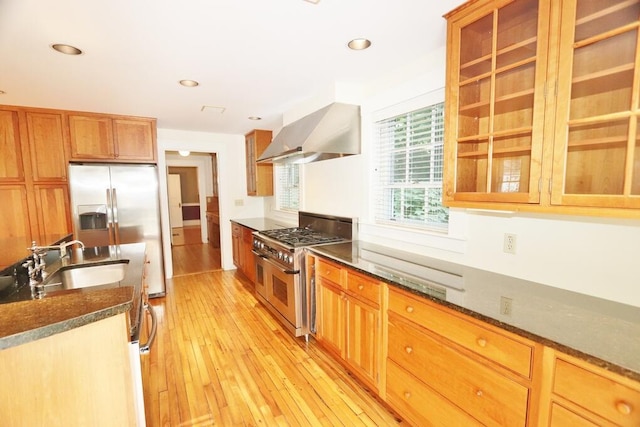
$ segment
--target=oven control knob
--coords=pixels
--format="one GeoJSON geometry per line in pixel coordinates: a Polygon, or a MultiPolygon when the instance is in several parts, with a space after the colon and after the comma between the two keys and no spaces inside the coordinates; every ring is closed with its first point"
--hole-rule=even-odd
{"type": "Polygon", "coordinates": [[[293,256],[291,255],[289,255],[288,259],[288,263],[291,264],[293,263],[293,256]]]}

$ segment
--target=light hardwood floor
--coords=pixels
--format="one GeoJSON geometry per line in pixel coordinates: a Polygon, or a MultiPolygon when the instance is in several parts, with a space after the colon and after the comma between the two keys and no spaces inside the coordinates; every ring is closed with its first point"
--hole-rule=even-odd
{"type": "Polygon", "coordinates": [[[221,255],[220,248],[207,243],[202,243],[201,232],[200,226],[189,226],[184,228],[172,229],[174,236],[174,241],[172,247],[173,275],[178,276],[209,271],[221,270],[221,255]]]}
{"type": "Polygon", "coordinates": [[[167,297],[150,300],[159,317],[158,336],[150,354],[143,357],[143,376],[147,426],[320,426],[387,426],[400,424],[397,419],[339,365],[323,353],[312,338],[308,343],[289,334],[253,296],[251,284],[238,273],[221,271],[187,275],[168,280],[167,297]]]}

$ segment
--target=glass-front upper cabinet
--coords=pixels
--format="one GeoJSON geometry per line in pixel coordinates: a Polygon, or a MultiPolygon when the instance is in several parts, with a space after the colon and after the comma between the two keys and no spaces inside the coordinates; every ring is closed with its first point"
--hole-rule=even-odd
{"type": "Polygon", "coordinates": [[[549,13],[548,1],[528,0],[510,1],[485,1],[472,4],[467,8],[448,16],[447,107],[446,132],[446,161],[445,200],[481,202],[539,203],[544,126],[545,84],[547,62],[549,13]]]}
{"type": "Polygon", "coordinates": [[[563,2],[559,50],[558,86],[551,204],[563,205],[624,208],[640,208],[640,129],[638,121],[640,114],[640,45],[638,41],[640,20],[640,0],[574,0],[563,2]]]}

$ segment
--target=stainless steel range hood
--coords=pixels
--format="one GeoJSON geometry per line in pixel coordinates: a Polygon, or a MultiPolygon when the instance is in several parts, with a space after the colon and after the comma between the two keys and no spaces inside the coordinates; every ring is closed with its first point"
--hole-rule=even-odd
{"type": "Polygon", "coordinates": [[[257,160],[258,163],[306,163],[351,155],[360,154],[360,106],[341,103],[333,103],[284,127],[276,136],[271,143],[257,160]]]}

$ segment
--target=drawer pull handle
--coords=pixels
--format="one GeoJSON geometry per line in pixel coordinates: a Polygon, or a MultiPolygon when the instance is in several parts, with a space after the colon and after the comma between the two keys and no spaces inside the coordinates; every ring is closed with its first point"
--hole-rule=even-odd
{"type": "Polygon", "coordinates": [[[414,309],[412,306],[408,306],[407,305],[406,310],[408,313],[413,313],[414,309]]]}
{"type": "Polygon", "coordinates": [[[410,397],[411,399],[411,393],[407,391],[407,392],[404,393],[405,400],[406,399],[408,400],[410,397]]]}
{"type": "Polygon", "coordinates": [[[477,345],[484,348],[487,344],[487,340],[484,338],[478,338],[476,342],[477,342],[477,345]]]}
{"type": "Polygon", "coordinates": [[[364,285],[360,284],[358,286],[358,290],[362,291],[364,289],[364,285]]]}
{"type": "Polygon", "coordinates": [[[476,391],[476,395],[479,397],[482,397],[483,395],[483,391],[479,389],[479,390],[476,391]]]}
{"type": "Polygon", "coordinates": [[[407,346],[406,345],[405,350],[408,354],[411,354],[413,352],[413,348],[411,346],[407,346]]]}
{"type": "Polygon", "coordinates": [[[622,414],[627,415],[631,414],[632,410],[632,408],[630,404],[624,401],[617,401],[616,406],[617,410],[622,414]]]}

